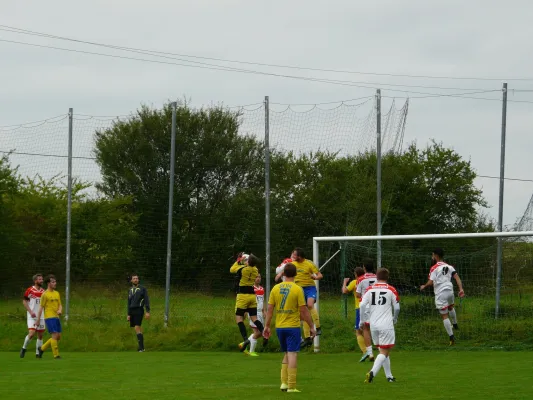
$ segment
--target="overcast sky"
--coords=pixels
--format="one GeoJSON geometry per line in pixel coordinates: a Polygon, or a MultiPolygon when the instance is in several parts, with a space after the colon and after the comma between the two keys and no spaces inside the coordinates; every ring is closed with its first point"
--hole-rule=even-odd
{"type": "MultiPolygon", "coordinates": [[[[533,63],[533,3],[529,1],[461,1],[431,2],[419,0],[403,1],[274,1],[266,2],[237,0],[153,1],[95,0],[88,2],[56,1],[0,1],[0,24],[45,33],[96,42],[206,57],[274,64],[386,74],[491,78],[496,80],[420,78],[297,70],[242,64],[223,64],[228,66],[272,73],[353,82],[345,85],[108,58],[0,42],[0,126],[39,120],[65,113],[70,106],[77,114],[100,115],[125,115],[136,109],[141,103],[159,106],[169,99],[188,97],[197,106],[221,103],[233,106],[260,103],[267,94],[274,103],[326,103],[374,95],[376,86],[382,88],[384,107],[390,106],[391,97],[411,97],[405,139],[423,145],[433,138],[453,148],[472,163],[479,175],[499,176],[501,121],[501,79],[509,79],[509,100],[532,103],[508,102],[506,177],[532,179],[533,63]],[[429,97],[413,92],[448,94],[466,93],[493,90],[469,96],[495,100],[477,100],[452,97],[429,97]],[[388,85],[430,86],[435,88],[387,86],[388,85]]],[[[523,213],[533,192],[533,182],[506,181],[504,224],[513,224],[523,213]]],[[[146,56],[69,42],[16,34],[0,30],[0,39],[141,58],[146,56]]],[[[476,181],[491,206],[486,212],[497,218],[499,180],[479,177],[476,181]]],[[[197,60],[218,65],[221,61],[197,60]]]]}

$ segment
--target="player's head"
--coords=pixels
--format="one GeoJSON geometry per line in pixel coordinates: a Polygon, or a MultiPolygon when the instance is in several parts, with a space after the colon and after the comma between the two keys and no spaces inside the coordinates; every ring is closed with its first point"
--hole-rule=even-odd
{"type": "Polygon", "coordinates": [[[294,278],[296,275],[296,267],[295,265],[291,263],[287,263],[284,268],[284,276],[287,278],[294,278]]]}
{"type": "Polygon", "coordinates": [[[291,255],[291,259],[294,261],[301,262],[305,260],[305,253],[303,249],[299,247],[297,247],[292,251],[291,255]]]}
{"type": "Polygon", "coordinates": [[[57,283],[56,278],[54,275],[51,274],[46,277],[45,282],[46,283],[48,288],[53,290],[57,289],[56,288],[57,283]]]}
{"type": "Polygon", "coordinates": [[[37,287],[41,287],[43,284],[44,279],[42,274],[38,273],[32,277],[35,286],[37,287]]]}
{"type": "Polygon", "coordinates": [[[131,279],[131,283],[136,286],[139,284],[139,275],[137,274],[132,274],[131,279]]]}
{"type": "Polygon", "coordinates": [[[261,275],[259,272],[256,278],[254,283],[256,284],[254,285],[259,285],[261,282],[261,275]]]}
{"type": "Polygon", "coordinates": [[[252,267],[256,267],[259,265],[260,261],[260,259],[256,256],[252,254],[250,254],[246,262],[247,262],[247,265],[252,267]]]}
{"type": "Polygon", "coordinates": [[[361,267],[356,267],[354,271],[355,277],[357,278],[364,275],[364,269],[361,267]]]}
{"type": "Polygon", "coordinates": [[[362,267],[363,267],[365,272],[369,273],[373,273],[374,271],[374,264],[373,260],[369,259],[365,259],[364,261],[363,259],[362,267]]]}
{"type": "Polygon", "coordinates": [[[443,249],[439,247],[440,248],[435,248],[432,253],[432,260],[433,262],[437,262],[442,261],[444,257],[444,253],[443,249]]]}
{"type": "Polygon", "coordinates": [[[385,268],[379,268],[376,273],[376,274],[378,281],[382,281],[387,282],[389,278],[389,270],[385,268]]]}

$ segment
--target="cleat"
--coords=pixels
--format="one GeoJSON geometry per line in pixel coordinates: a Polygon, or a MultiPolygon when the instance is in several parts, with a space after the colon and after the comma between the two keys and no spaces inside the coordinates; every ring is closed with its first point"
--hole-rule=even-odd
{"type": "Polygon", "coordinates": [[[322,334],[322,332],[321,327],[317,327],[316,330],[316,335],[318,336],[322,334]]]}
{"type": "Polygon", "coordinates": [[[313,339],[310,337],[309,337],[305,339],[304,343],[304,347],[311,347],[313,344],[313,339]]]}
{"type": "Polygon", "coordinates": [[[37,355],[36,353],[36,358],[39,359],[41,358],[38,353],[37,355]]]}
{"type": "Polygon", "coordinates": [[[258,357],[259,355],[258,353],[254,352],[249,352],[248,355],[254,357],[258,357]]]}
{"type": "Polygon", "coordinates": [[[288,389],[288,385],[286,383],[282,383],[280,387],[280,389],[282,392],[286,392],[288,389]]]}
{"type": "Polygon", "coordinates": [[[244,352],[249,344],[250,344],[250,342],[247,338],[244,342],[239,343],[239,345],[238,346],[241,352],[244,352]]]}
{"type": "Polygon", "coordinates": [[[24,358],[25,357],[26,349],[22,348],[20,352],[20,358],[24,358]]]}
{"type": "Polygon", "coordinates": [[[266,347],[268,345],[269,339],[263,339],[263,344],[262,342],[263,347],[266,347]]]}
{"type": "Polygon", "coordinates": [[[450,338],[450,344],[448,345],[453,346],[454,346],[456,342],[455,339],[454,335],[451,335],[450,338]]]}
{"type": "Polygon", "coordinates": [[[40,346],[37,348],[39,358],[42,358],[42,356],[44,352],[40,346]]]}
{"type": "Polygon", "coordinates": [[[251,353],[246,349],[242,352],[246,355],[249,355],[251,353]]]}
{"type": "Polygon", "coordinates": [[[374,375],[372,371],[369,371],[366,375],[366,377],[364,383],[372,383],[374,378],[374,375]]]}
{"type": "Polygon", "coordinates": [[[394,377],[388,377],[387,380],[389,383],[393,383],[397,381],[396,380],[394,377]]]}
{"type": "Polygon", "coordinates": [[[370,354],[369,353],[365,353],[359,361],[359,362],[363,362],[367,360],[366,359],[370,357],[370,354]]]}
{"type": "Polygon", "coordinates": [[[300,390],[296,389],[288,389],[287,392],[290,393],[297,393],[301,392],[300,390]]]}
{"type": "Polygon", "coordinates": [[[455,330],[459,330],[458,324],[456,322],[454,325],[453,323],[453,327],[455,330]]]}

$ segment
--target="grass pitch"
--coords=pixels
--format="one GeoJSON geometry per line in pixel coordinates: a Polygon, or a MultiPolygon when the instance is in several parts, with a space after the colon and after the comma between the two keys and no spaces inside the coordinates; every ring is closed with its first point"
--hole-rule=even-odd
{"type": "MultiPolygon", "coordinates": [[[[260,357],[252,358],[237,352],[114,352],[64,352],[61,360],[53,360],[49,351],[41,360],[34,358],[33,349],[29,349],[25,359],[20,359],[17,352],[0,352],[0,399],[7,399],[114,399],[234,399],[238,398],[275,399],[293,395],[279,392],[280,353],[261,353],[260,357]]],[[[428,352],[398,351],[391,356],[392,371],[398,381],[393,384],[387,383],[382,370],[372,384],[363,384],[364,377],[372,363],[358,364],[359,353],[325,354],[302,353],[299,360],[298,387],[303,392],[296,395],[316,399],[327,399],[348,397],[410,399],[526,399],[533,398],[533,388],[530,375],[533,356],[532,352],[480,351],[474,352],[452,351],[428,352]]]]}

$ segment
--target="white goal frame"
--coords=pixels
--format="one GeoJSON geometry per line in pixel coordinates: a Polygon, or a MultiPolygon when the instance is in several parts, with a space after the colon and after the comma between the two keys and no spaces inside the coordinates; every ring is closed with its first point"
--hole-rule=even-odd
{"type": "MultiPolygon", "coordinates": [[[[353,242],[362,241],[402,240],[427,239],[449,239],[472,238],[501,238],[527,236],[533,236],[533,231],[516,231],[514,232],[494,232],[472,233],[433,234],[396,235],[350,236],[335,236],[313,237],[313,262],[321,269],[334,257],[330,257],[322,266],[319,266],[319,242],[345,242],[349,241],[353,242]]],[[[318,279],[315,283],[317,290],[317,296],[315,304],[317,311],[319,311],[319,300],[320,294],[318,279]]],[[[314,340],[314,352],[320,352],[320,339],[317,335],[314,340]]]]}

